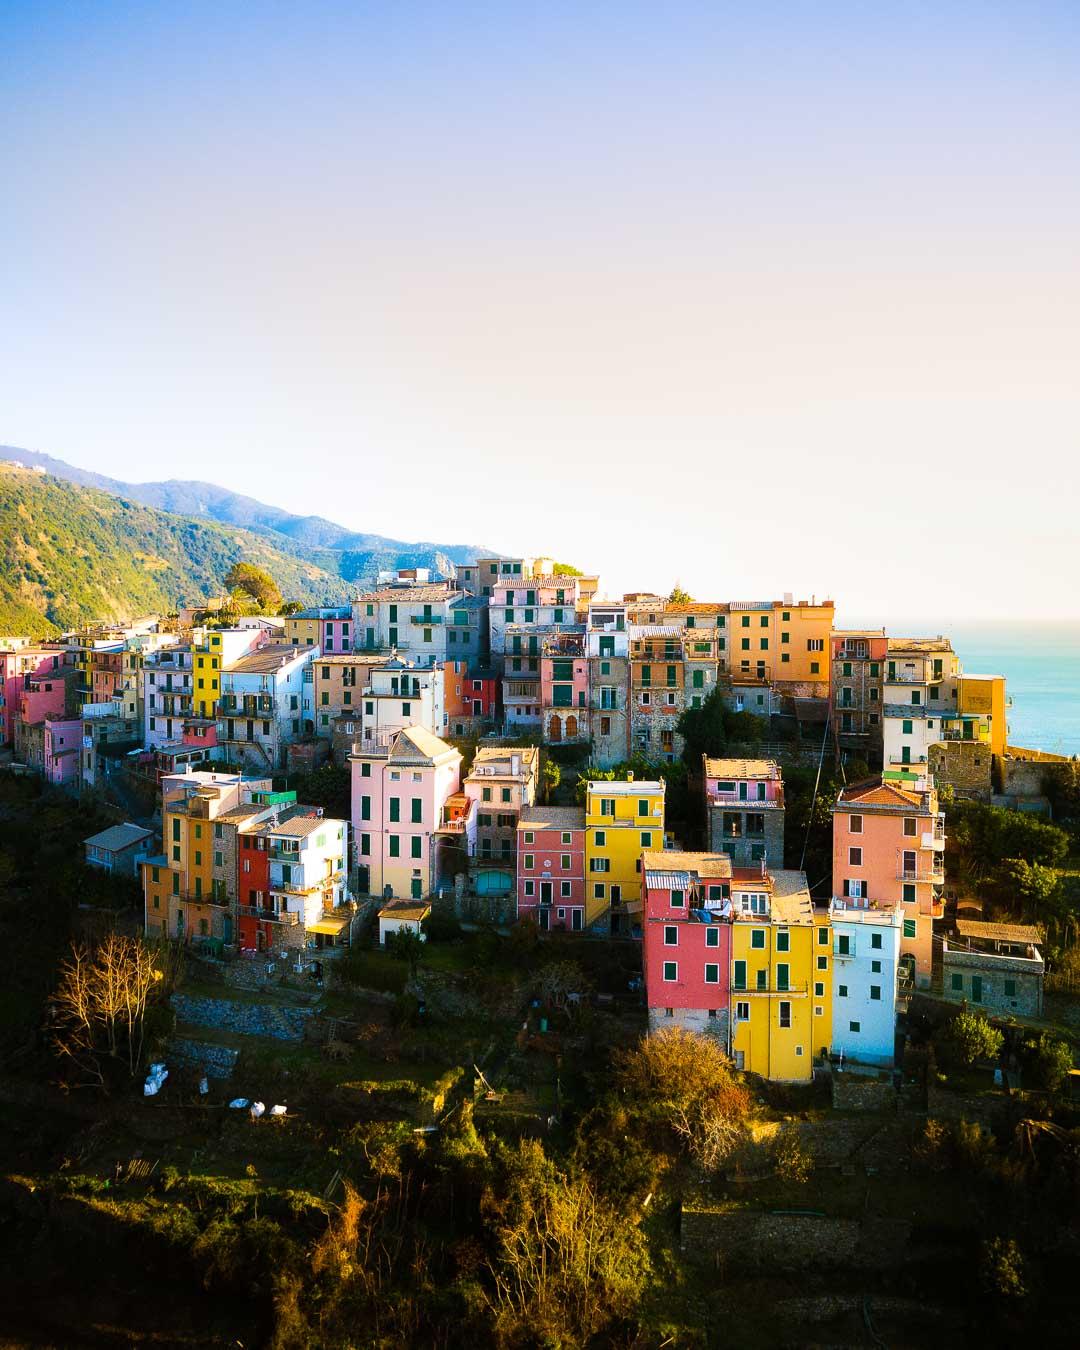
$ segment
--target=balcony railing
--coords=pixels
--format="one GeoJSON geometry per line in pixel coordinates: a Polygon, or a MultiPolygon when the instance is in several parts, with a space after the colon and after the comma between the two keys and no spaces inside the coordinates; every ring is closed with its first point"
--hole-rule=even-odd
{"type": "Polygon", "coordinates": [[[440,615],[411,615],[409,621],[411,625],[427,627],[440,625],[444,625],[444,616],[440,615]]]}
{"type": "Polygon", "coordinates": [[[776,984],[763,987],[753,986],[747,987],[733,984],[731,991],[733,995],[737,994],[740,998],[744,997],[781,996],[786,997],[790,996],[805,997],[809,991],[809,984],[803,983],[783,986],[776,984]]]}
{"type": "Polygon", "coordinates": [[[299,922],[299,915],[285,910],[278,911],[271,909],[254,906],[245,906],[241,905],[237,907],[237,912],[240,916],[258,919],[262,921],[278,923],[284,926],[297,926],[299,922]]]}
{"type": "Polygon", "coordinates": [[[903,881],[940,884],[944,882],[944,865],[936,863],[930,867],[910,867],[898,863],[896,874],[896,879],[903,881]]]}

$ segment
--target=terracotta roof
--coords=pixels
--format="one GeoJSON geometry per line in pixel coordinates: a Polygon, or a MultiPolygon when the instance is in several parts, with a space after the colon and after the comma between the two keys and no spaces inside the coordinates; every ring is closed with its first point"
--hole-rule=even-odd
{"type": "Polygon", "coordinates": [[[460,760],[460,752],[432,732],[418,725],[413,725],[400,731],[393,740],[388,757],[390,762],[431,762],[448,755],[458,755],[460,760]]]}
{"type": "Polygon", "coordinates": [[[705,776],[724,779],[755,778],[780,779],[781,775],[780,767],[775,761],[763,759],[712,758],[705,756],[705,776]]]}
{"type": "Polygon", "coordinates": [[[472,765],[483,764],[496,764],[502,761],[507,761],[506,774],[510,773],[509,762],[512,756],[519,756],[523,764],[528,764],[538,761],[539,753],[539,746],[501,746],[497,747],[482,747],[477,750],[472,765]]]}
{"type": "Polygon", "coordinates": [[[272,809],[265,805],[253,803],[248,803],[231,808],[214,817],[215,823],[242,823],[252,817],[272,809]]]}
{"type": "Polygon", "coordinates": [[[548,828],[562,830],[583,830],[585,826],[585,810],[580,807],[546,807],[536,805],[522,808],[519,816],[518,829],[526,828],[533,830],[548,828]]]}
{"type": "Polygon", "coordinates": [[[281,820],[274,824],[268,824],[264,832],[269,835],[296,838],[305,838],[325,827],[340,823],[333,818],[304,814],[298,814],[290,818],[281,820]]]}
{"type": "Polygon", "coordinates": [[[880,778],[875,778],[852,785],[841,790],[837,803],[838,808],[846,805],[871,806],[903,806],[918,809],[922,809],[922,800],[919,794],[910,792],[882,782],[880,778]]]}
{"type": "Polygon", "coordinates": [[[1042,931],[1039,927],[1031,925],[1000,923],[957,919],[956,924],[957,932],[961,938],[994,940],[1024,944],[1038,944],[1044,940],[1042,931]]]}
{"type": "Polygon", "coordinates": [[[401,899],[392,901],[382,906],[377,913],[380,918],[424,920],[430,913],[432,908],[430,904],[401,899]]]}
{"type": "Polygon", "coordinates": [[[780,870],[770,873],[773,884],[771,906],[772,918],[774,922],[790,924],[812,924],[814,920],[814,911],[805,872],[793,870],[780,870]]]}
{"type": "Polygon", "coordinates": [[[328,654],[315,658],[317,664],[332,664],[353,665],[357,664],[370,665],[378,665],[388,663],[391,659],[387,654],[354,653],[328,654]]]}
{"type": "Polygon", "coordinates": [[[933,652],[952,652],[951,640],[942,636],[921,638],[897,638],[889,637],[888,642],[888,649],[889,653],[909,651],[916,653],[933,652]]]}
{"type": "Polygon", "coordinates": [[[727,604],[722,602],[691,602],[680,604],[665,602],[663,612],[669,614],[726,614],[729,608],[727,604]]]}

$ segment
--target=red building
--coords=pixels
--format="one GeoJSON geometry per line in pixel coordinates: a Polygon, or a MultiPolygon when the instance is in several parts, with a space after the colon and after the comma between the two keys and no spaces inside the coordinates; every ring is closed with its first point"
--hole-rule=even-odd
{"type": "Polygon", "coordinates": [[[490,671],[470,671],[466,660],[449,660],[443,663],[445,729],[444,734],[452,736],[469,736],[480,730],[483,724],[496,720],[499,679],[490,671]]]}
{"type": "Polygon", "coordinates": [[[517,910],[519,918],[531,917],[542,930],[561,929],[578,932],[585,928],[585,809],[533,806],[522,807],[517,827],[517,910]]]}
{"type": "Polygon", "coordinates": [[[718,1036],[727,1044],[731,958],[731,858],[725,853],[645,852],[642,857],[643,967],[651,1031],[674,1026],[718,1036]]]}
{"type": "Polygon", "coordinates": [[[237,867],[237,905],[239,944],[241,950],[272,950],[277,927],[270,893],[270,837],[263,832],[259,824],[255,823],[245,832],[242,826],[238,832],[237,867]]]}

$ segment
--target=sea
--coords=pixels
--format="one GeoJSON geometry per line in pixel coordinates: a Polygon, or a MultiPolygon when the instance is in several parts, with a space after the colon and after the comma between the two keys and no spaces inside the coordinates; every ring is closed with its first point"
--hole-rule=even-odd
{"type": "Polygon", "coordinates": [[[1080,755],[1080,622],[1014,622],[1002,620],[965,623],[888,625],[889,633],[928,636],[944,631],[949,637],[965,671],[974,674],[1004,674],[1013,706],[1008,710],[1009,744],[1064,755],[1080,755]]]}

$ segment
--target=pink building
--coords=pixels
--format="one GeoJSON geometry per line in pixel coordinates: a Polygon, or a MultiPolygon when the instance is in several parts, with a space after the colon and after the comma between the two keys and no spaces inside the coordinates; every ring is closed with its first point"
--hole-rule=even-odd
{"type": "Polygon", "coordinates": [[[731,883],[733,872],[730,856],[723,853],[645,851],[642,858],[643,939],[643,969],[651,1031],[674,1026],[718,1036],[727,1046],[731,957],[731,883]]]}
{"type": "Polygon", "coordinates": [[[460,791],[461,752],[421,726],[411,726],[393,733],[388,746],[355,751],[350,755],[353,840],[360,890],[381,898],[426,899],[437,886],[442,866],[441,852],[453,844],[442,832],[448,800],[460,791]]]}
{"type": "Polygon", "coordinates": [[[44,775],[47,781],[60,787],[78,784],[82,738],[82,718],[55,720],[47,717],[44,726],[44,775]]]}
{"type": "MultiPolygon", "coordinates": [[[[27,646],[17,648],[0,650],[0,744],[14,744],[16,737],[16,725],[21,713],[21,699],[27,680],[44,679],[66,669],[73,670],[67,651],[41,646],[27,646]]],[[[63,713],[63,702],[59,709],[63,713]]]]}
{"type": "Polygon", "coordinates": [[[575,932],[584,930],[585,914],[585,813],[583,808],[526,806],[522,809],[517,828],[517,912],[519,918],[532,918],[543,931],[562,928],[575,932]]]}
{"type": "Polygon", "coordinates": [[[782,868],[784,861],[785,809],[784,790],[780,766],[772,760],[719,758],[703,756],[703,773],[710,846],[713,851],[729,853],[735,866],[752,866],[765,861],[772,869],[782,868]]]}
{"type": "Polygon", "coordinates": [[[930,987],[933,958],[933,921],[944,913],[940,894],[944,879],[944,815],[938,811],[937,794],[929,778],[921,779],[914,788],[901,788],[875,777],[843,789],[833,809],[833,895],[867,899],[889,907],[901,900],[903,907],[901,964],[912,968],[916,986],[930,987]]]}
{"type": "Polygon", "coordinates": [[[540,684],[543,736],[547,742],[568,742],[583,741],[589,739],[589,667],[586,651],[585,630],[563,631],[546,636],[541,645],[540,684]]]}

